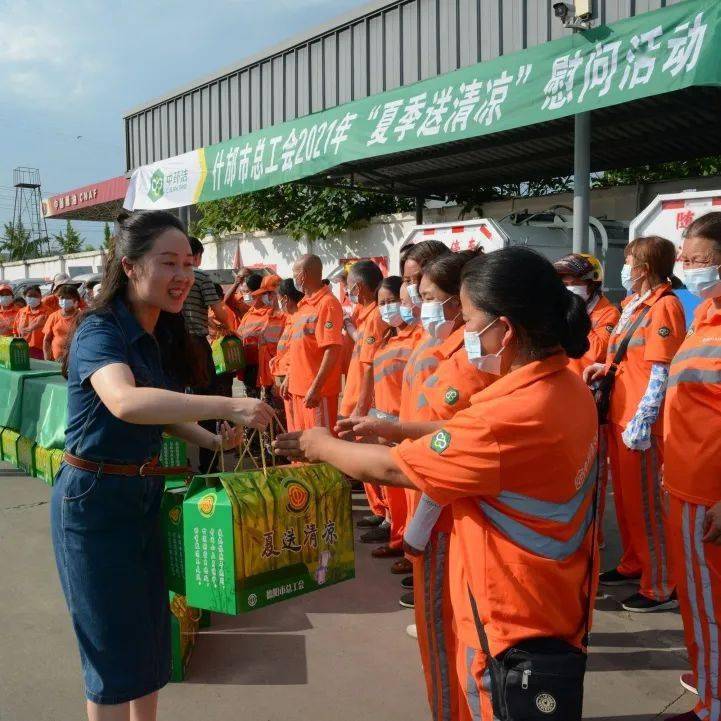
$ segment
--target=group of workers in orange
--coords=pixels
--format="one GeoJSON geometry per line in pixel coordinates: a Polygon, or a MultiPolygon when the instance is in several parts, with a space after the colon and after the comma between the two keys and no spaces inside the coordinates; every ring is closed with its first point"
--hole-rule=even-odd
{"type": "Polygon", "coordinates": [[[70,276],[61,273],[55,276],[49,293],[43,297],[39,285],[25,285],[21,296],[15,296],[13,287],[8,283],[0,283],[0,335],[20,337],[27,341],[31,358],[57,361],[61,361],[66,354],[68,339],[72,336],[81,310],[86,307],[86,302],[91,302],[95,292],[95,283],[83,287],[83,298],[80,292],[81,283],[73,280],[70,276]]]}
{"type": "Polygon", "coordinates": [[[638,238],[628,245],[621,281],[628,293],[619,310],[602,294],[603,272],[598,260],[586,254],[568,255],[553,264],[526,248],[453,253],[441,242],[425,240],[402,251],[400,275],[385,277],[371,261],[359,261],[347,271],[347,289],[354,310],[344,318],[342,306],[323,282],[320,258],[303,256],[293,267],[293,279],[275,287],[285,323],[270,368],[285,403],[289,432],[276,439],[276,452],[293,459],[329,463],[364,484],[372,514],[360,521],[364,541],[380,543],[372,555],[396,559],[391,571],[403,575],[401,604],[415,608],[416,625],[407,631],[418,638],[433,719],[554,718],[580,719],[585,655],[597,586],[639,585],[621,604],[630,613],[658,612],[680,607],[692,669],[680,682],[699,696],[695,709],[674,718],[678,721],[721,719],[718,623],[721,606],[721,444],[714,432],[721,403],[721,212],[699,218],[687,231],[679,258],[673,242],[659,237],[638,238]],[[612,484],[623,555],[616,567],[599,573],[599,539],[607,481],[612,484]],[[688,330],[672,270],[679,261],[683,264],[686,288],[703,299],[688,330]]]}

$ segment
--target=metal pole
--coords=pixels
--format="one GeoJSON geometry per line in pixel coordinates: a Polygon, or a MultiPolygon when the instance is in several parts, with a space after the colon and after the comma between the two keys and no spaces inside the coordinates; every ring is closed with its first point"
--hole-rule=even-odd
{"type": "Polygon", "coordinates": [[[591,135],[591,122],[590,111],[575,115],[574,142],[574,183],[573,222],[573,253],[587,252],[589,245],[590,189],[590,157],[591,135]]]}
{"type": "Polygon", "coordinates": [[[424,210],[425,198],[422,196],[416,196],[416,212],[415,210],[416,218],[416,225],[422,225],[424,221],[424,210]]]}

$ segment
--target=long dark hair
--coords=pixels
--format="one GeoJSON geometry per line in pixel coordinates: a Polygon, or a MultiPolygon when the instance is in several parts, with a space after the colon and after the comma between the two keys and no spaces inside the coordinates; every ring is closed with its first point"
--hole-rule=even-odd
{"type": "Polygon", "coordinates": [[[579,358],[589,350],[588,335],[592,327],[584,300],[567,290],[551,263],[535,251],[519,246],[498,250],[471,260],[463,269],[462,284],[474,306],[495,317],[506,316],[511,320],[530,359],[539,360],[554,354],[561,346],[571,358],[579,358]]]}
{"type": "Polygon", "coordinates": [[[478,251],[468,251],[443,253],[427,263],[423,268],[424,276],[444,292],[452,296],[459,296],[462,272],[467,263],[483,251],[478,251]]]}
{"type": "MultiPolygon", "coordinates": [[[[128,279],[122,265],[122,258],[137,261],[151,251],[158,236],[167,230],[176,229],[187,235],[185,226],[175,215],[162,210],[136,212],[118,219],[119,230],[107,261],[101,285],[101,291],[94,300],[93,304],[78,321],[77,328],[85,317],[96,314],[110,314],[116,297],[127,303],[128,279]]],[[[174,387],[180,389],[187,386],[202,387],[210,384],[205,354],[200,346],[202,339],[196,339],[188,333],[182,313],[175,314],[161,311],[154,332],[155,337],[160,348],[163,369],[174,387]]],[[[63,372],[67,377],[67,354],[63,362],[63,372]]]]}

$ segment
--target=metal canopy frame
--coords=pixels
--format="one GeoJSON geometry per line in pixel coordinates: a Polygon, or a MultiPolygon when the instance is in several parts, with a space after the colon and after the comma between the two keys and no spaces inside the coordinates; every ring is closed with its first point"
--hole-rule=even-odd
{"type": "MultiPolygon", "coordinates": [[[[344,164],[301,181],[330,186],[348,185],[360,189],[413,197],[442,198],[478,185],[497,185],[574,174],[574,117],[568,117],[552,121],[476,138],[344,164]]],[[[679,91],[593,111],[591,115],[590,146],[590,171],[594,172],[702,157],[721,153],[721,88],[694,87],[679,91]]]]}

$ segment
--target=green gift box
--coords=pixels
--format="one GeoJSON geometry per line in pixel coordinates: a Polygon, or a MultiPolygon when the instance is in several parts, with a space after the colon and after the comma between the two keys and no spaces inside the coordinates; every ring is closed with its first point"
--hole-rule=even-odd
{"type": "Polygon", "coordinates": [[[17,462],[17,466],[29,476],[35,476],[35,454],[36,444],[34,440],[21,435],[18,439],[16,444],[17,462]]]}
{"type": "Polygon", "coordinates": [[[171,592],[169,594],[171,633],[171,682],[182,682],[185,678],[197,637],[201,615],[200,610],[189,607],[185,596],[171,592]]]}
{"type": "Polygon", "coordinates": [[[4,428],[0,437],[2,444],[2,460],[8,462],[17,467],[18,463],[17,448],[17,444],[20,437],[19,433],[9,428],[4,428]]]}
{"type": "Polygon", "coordinates": [[[214,340],[211,345],[212,351],[212,356],[217,374],[236,372],[245,369],[245,362],[242,341],[235,336],[226,336],[214,340]]]}
{"type": "Polygon", "coordinates": [[[186,590],[188,601],[193,607],[231,614],[243,613],[354,578],[355,572],[350,486],[337,470],[325,464],[305,465],[298,464],[253,471],[197,476],[192,481],[183,505],[186,590]]]}
{"type": "Polygon", "coordinates": [[[166,482],[160,510],[160,515],[163,539],[163,555],[166,583],[169,590],[179,594],[185,594],[185,571],[183,527],[183,503],[188,486],[182,481],[171,481],[166,482]]]}
{"type": "Polygon", "coordinates": [[[0,366],[12,370],[30,370],[30,360],[29,347],[27,341],[22,338],[6,336],[0,336],[0,366]]]}
{"type": "MultiPolygon", "coordinates": [[[[38,378],[44,379],[55,378],[64,383],[60,374],[60,366],[56,363],[31,359],[29,370],[19,371],[6,369],[0,366],[0,427],[11,428],[20,432],[23,421],[27,424],[31,417],[26,414],[24,418],[22,407],[26,381],[38,378]]],[[[27,425],[25,435],[38,439],[35,432],[28,432],[27,425]]],[[[36,411],[32,411],[31,416],[35,418],[36,424],[38,416],[36,411]]]]}
{"type": "Polygon", "coordinates": [[[35,459],[36,475],[43,480],[50,486],[54,486],[54,480],[60,468],[63,459],[64,451],[57,449],[49,449],[37,444],[35,451],[35,459]]]}

